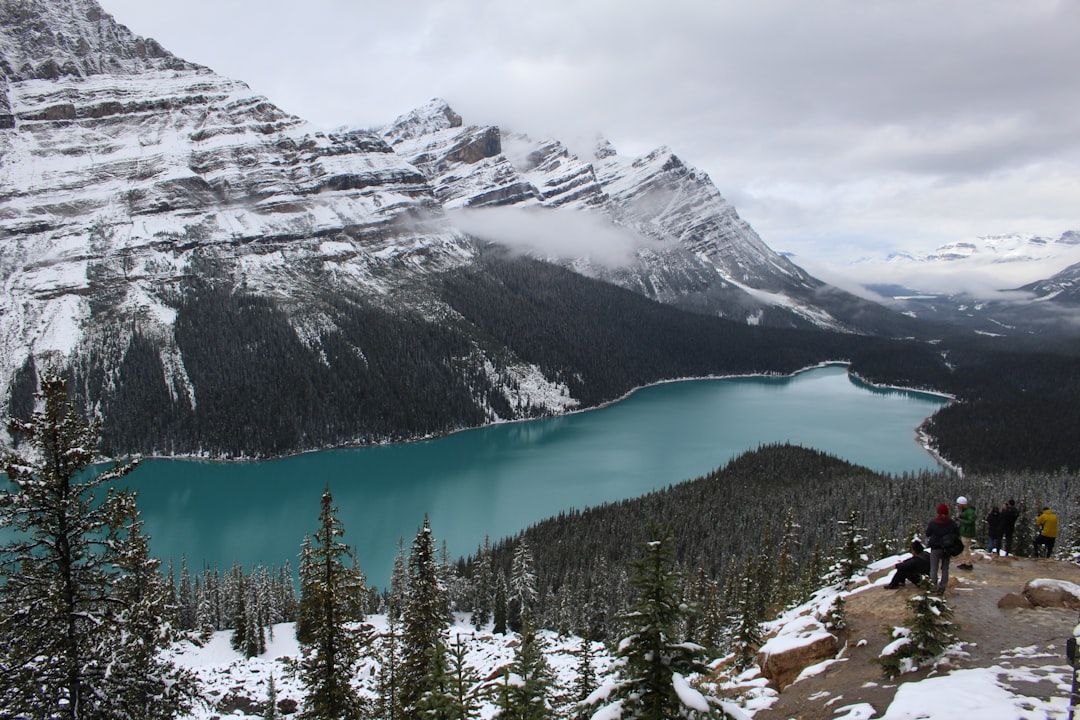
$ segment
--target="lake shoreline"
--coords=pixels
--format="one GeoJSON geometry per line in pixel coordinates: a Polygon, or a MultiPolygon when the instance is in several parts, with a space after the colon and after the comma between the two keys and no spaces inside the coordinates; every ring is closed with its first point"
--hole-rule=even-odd
{"type": "MultiPolygon", "coordinates": [[[[842,360],[832,360],[805,366],[790,373],[774,372],[696,376],[664,379],[631,388],[620,397],[595,405],[531,418],[501,419],[492,422],[445,431],[403,440],[380,442],[348,442],[266,456],[221,457],[208,454],[135,455],[117,458],[101,458],[98,462],[103,463],[119,460],[126,462],[139,462],[148,460],[181,461],[215,464],[236,464],[269,462],[329,451],[393,446],[427,442],[458,434],[491,427],[578,415],[608,408],[625,401],[640,391],[668,384],[699,381],[764,378],[787,379],[794,378],[803,373],[834,366],[850,367],[851,362],[842,360]]],[[[854,373],[849,370],[847,374],[852,380],[869,388],[927,395],[955,400],[953,396],[937,391],[876,384],[854,373]]],[[[922,432],[920,425],[916,430],[916,439],[940,464],[957,472],[961,471],[938,455],[929,442],[929,436],[922,432]]]]}

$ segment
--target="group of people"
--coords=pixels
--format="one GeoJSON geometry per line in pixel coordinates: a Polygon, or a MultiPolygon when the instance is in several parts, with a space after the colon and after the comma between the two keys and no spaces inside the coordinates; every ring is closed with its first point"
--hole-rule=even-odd
{"type": "MultiPolygon", "coordinates": [[[[945,503],[938,504],[935,517],[929,522],[925,532],[928,548],[916,539],[911,544],[911,556],[897,564],[894,574],[886,588],[897,589],[909,581],[917,584],[923,576],[929,576],[933,591],[943,594],[948,584],[950,561],[954,555],[953,546],[959,543],[963,546],[959,551],[957,569],[973,570],[971,550],[977,531],[977,513],[964,495],[956,499],[957,510],[953,520],[949,505],[945,503]]],[[[1012,555],[1014,532],[1019,513],[1014,500],[1010,499],[1000,507],[994,506],[986,517],[988,533],[987,551],[996,554],[1012,555]]],[[[1036,520],[1038,531],[1034,549],[1036,557],[1051,557],[1058,532],[1057,517],[1050,508],[1044,507],[1036,520]]]]}

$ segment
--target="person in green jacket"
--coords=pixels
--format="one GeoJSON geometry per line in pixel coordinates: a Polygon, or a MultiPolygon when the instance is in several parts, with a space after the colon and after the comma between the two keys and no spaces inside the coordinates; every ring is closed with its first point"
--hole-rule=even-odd
{"type": "Polygon", "coordinates": [[[1058,531],[1058,520],[1056,514],[1048,507],[1043,507],[1041,513],[1036,519],[1036,524],[1040,533],[1034,542],[1034,557],[1042,557],[1041,547],[1046,547],[1046,552],[1045,557],[1050,558],[1052,555],[1058,531]]]}
{"type": "Polygon", "coordinates": [[[959,496],[956,501],[958,508],[956,517],[963,546],[963,550],[959,558],[958,569],[973,570],[971,548],[976,534],[977,518],[975,508],[968,503],[966,496],[959,496]]]}

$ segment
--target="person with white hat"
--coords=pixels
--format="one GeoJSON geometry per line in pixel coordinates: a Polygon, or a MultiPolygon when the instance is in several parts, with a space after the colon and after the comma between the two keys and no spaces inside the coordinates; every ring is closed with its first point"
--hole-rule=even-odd
{"type": "Polygon", "coordinates": [[[969,504],[968,500],[965,496],[961,496],[956,499],[957,509],[957,522],[964,549],[959,557],[958,569],[973,570],[971,548],[976,534],[977,522],[977,516],[974,507],[969,504]]]}

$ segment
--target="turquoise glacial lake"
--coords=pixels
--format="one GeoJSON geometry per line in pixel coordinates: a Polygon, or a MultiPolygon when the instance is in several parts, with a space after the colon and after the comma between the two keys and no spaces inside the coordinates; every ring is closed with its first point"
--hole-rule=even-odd
{"type": "Polygon", "coordinates": [[[164,560],[185,558],[192,572],[217,565],[223,572],[234,563],[296,566],[303,536],[316,530],[322,491],[328,485],[346,530],[344,541],[354,547],[370,584],[386,587],[400,537],[408,548],[426,513],[438,542],[446,541],[451,558],[472,553],[487,535],[494,542],[558,512],[627,498],[701,475],[762,444],[785,442],[815,448],[880,471],[898,473],[940,467],[916,440],[916,427],[947,401],[931,394],[871,388],[849,378],[844,366],[825,366],[786,378],[764,377],[681,381],[647,387],[608,407],[556,418],[496,425],[415,443],[322,451],[264,462],[226,463],[150,459],[124,480],[136,491],[153,552],[164,560]]]}

